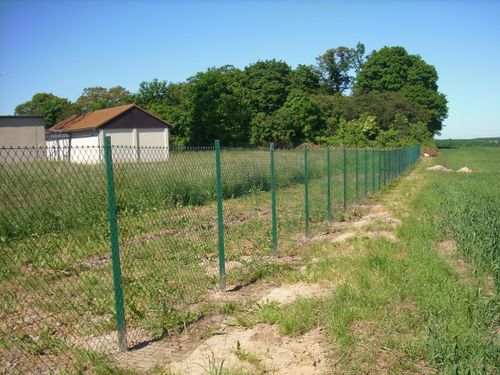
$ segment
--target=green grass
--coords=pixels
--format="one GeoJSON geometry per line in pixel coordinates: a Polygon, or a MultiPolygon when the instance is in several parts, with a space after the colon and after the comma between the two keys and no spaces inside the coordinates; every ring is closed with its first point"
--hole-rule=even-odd
{"type": "Polygon", "coordinates": [[[436,143],[439,148],[455,148],[476,147],[474,148],[481,147],[496,147],[500,146],[500,137],[491,137],[489,138],[462,139],[448,139],[436,140],[436,143]]]}
{"type": "MultiPolygon", "coordinates": [[[[383,365],[391,373],[416,373],[424,371],[423,367],[432,367],[444,374],[494,374],[500,367],[500,302],[498,292],[488,282],[486,275],[494,275],[497,269],[498,241],[500,215],[498,201],[500,195],[493,181],[499,181],[494,171],[468,175],[451,175],[425,171],[426,162],[413,178],[395,183],[395,191],[387,191],[381,198],[383,203],[396,209],[402,214],[403,223],[397,230],[398,242],[391,242],[384,239],[355,239],[348,244],[357,256],[337,254],[338,246],[324,245],[315,247],[315,255],[322,261],[307,265],[305,274],[292,273],[292,280],[316,281],[332,279],[332,275],[342,275],[342,283],[324,298],[300,299],[287,306],[268,304],[238,314],[239,322],[246,325],[261,322],[278,325],[282,334],[299,335],[317,326],[325,327],[334,348],[334,357],[340,358],[340,372],[353,373],[371,372],[383,365]],[[477,263],[478,273],[475,268],[456,268],[452,255],[442,255],[439,248],[441,241],[455,239],[459,250],[471,264],[477,263]],[[386,348],[387,357],[380,351],[380,347],[386,348]]],[[[488,170],[495,161],[484,164],[482,150],[455,153],[451,149],[451,155],[445,153],[433,163],[442,163],[442,159],[459,163],[465,157],[473,168],[488,170]]]]}
{"type": "Polygon", "coordinates": [[[430,194],[428,196],[429,202],[439,208],[440,215],[435,218],[435,223],[441,227],[443,232],[448,232],[456,242],[459,250],[473,265],[478,272],[488,273],[493,276],[496,286],[500,289],[500,196],[499,192],[500,180],[500,148],[471,148],[469,149],[453,149],[444,151],[435,162],[454,167],[462,165],[469,165],[476,173],[468,175],[454,174],[450,176],[437,175],[433,177],[432,182],[429,187],[430,194]]]}
{"type": "MultiPolygon", "coordinates": [[[[0,240],[4,242],[16,239],[68,230],[78,230],[101,231],[101,227],[106,225],[107,215],[106,174],[103,164],[81,164],[57,161],[10,163],[3,163],[0,159],[0,240]]],[[[116,162],[114,166],[115,184],[118,212],[121,217],[139,215],[160,209],[169,209],[181,206],[199,206],[215,200],[215,162],[214,151],[172,151],[168,161],[131,163],[116,162]]],[[[221,158],[224,199],[234,198],[258,191],[270,191],[269,152],[256,150],[250,151],[232,150],[222,152],[221,158]]],[[[372,152],[366,152],[366,175],[370,181],[365,184],[365,152],[361,151],[358,158],[358,197],[355,196],[355,150],[347,150],[348,203],[364,198],[366,191],[374,191],[371,181],[375,177],[378,186],[379,159],[375,154],[375,173],[371,170],[372,152]]],[[[278,150],[275,157],[278,188],[286,188],[304,181],[303,150],[278,150]]],[[[333,196],[337,203],[343,202],[343,150],[331,150],[332,181],[340,195],[333,196]]],[[[309,155],[309,179],[325,178],[326,160],[326,150],[310,150],[309,155]]],[[[123,153],[132,153],[136,150],[118,148],[115,152],[117,160],[124,159],[123,153]]],[[[98,151],[94,149],[74,149],[74,153],[84,154],[98,151]]],[[[19,150],[12,152],[25,153],[30,150],[19,150]]],[[[312,188],[311,195],[317,194],[312,188]]]]}
{"type": "MultiPolygon", "coordinates": [[[[115,330],[114,303],[107,220],[105,185],[102,166],[73,164],[58,162],[5,164],[0,166],[1,188],[0,242],[2,249],[0,260],[0,287],[4,290],[0,302],[0,344],[0,354],[10,355],[13,347],[28,354],[28,359],[42,351],[58,351],[76,341],[90,351],[103,350],[96,338],[110,334],[115,330]],[[13,333],[8,321],[21,322],[30,319],[13,333]],[[46,340],[45,331],[52,333],[58,340],[46,340]]],[[[177,332],[210,311],[203,302],[217,284],[217,236],[214,188],[213,152],[202,151],[173,154],[168,163],[115,164],[115,182],[119,207],[118,220],[128,344],[133,345],[154,337],[177,332]]],[[[291,265],[275,263],[271,259],[271,227],[268,161],[266,151],[223,151],[224,208],[226,260],[240,265],[226,270],[229,285],[247,284],[263,278],[281,278],[293,272],[291,265]]],[[[302,151],[276,151],[278,214],[279,252],[283,256],[301,253],[304,237],[304,199],[302,151]]],[[[312,234],[328,231],[326,205],[325,150],[311,150],[309,160],[311,220],[312,234]]],[[[370,168],[364,175],[364,152],[360,152],[357,200],[353,151],[348,151],[347,198],[349,204],[361,201],[367,195],[373,193],[373,173],[370,168]]],[[[332,153],[332,183],[335,220],[345,219],[351,214],[341,211],[343,200],[343,159],[339,150],[332,153]]],[[[382,188],[375,179],[375,189],[382,188]]]]}
{"type": "Polygon", "coordinates": [[[447,167],[455,170],[460,168],[466,166],[474,170],[474,172],[487,173],[499,173],[500,169],[500,148],[482,147],[472,147],[468,148],[446,149],[440,150],[440,155],[432,162],[436,164],[441,164],[447,167]]]}

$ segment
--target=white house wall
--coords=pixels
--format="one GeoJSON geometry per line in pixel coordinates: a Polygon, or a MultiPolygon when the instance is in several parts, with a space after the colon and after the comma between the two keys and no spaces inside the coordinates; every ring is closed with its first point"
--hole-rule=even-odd
{"type": "Polygon", "coordinates": [[[93,135],[73,133],[70,141],[71,145],[69,153],[70,153],[70,162],[81,163],[98,163],[101,159],[100,154],[98,134],[93,135]]]}
{"type": "Polygon", "coordinates": [[[135,134],[135,129],[102,129],[103,136],[109,136],[111,139],[111,144],[113,147],[113,151],[112,155],[113,157],[113,161],[120,162],[129,162],[137,160],[137,154],[135,134]]]}
{"type": "Polygon", "coordinates": [[[47,147],[47,157],[51,160],[64,160],[79,163],[87,163],[91,164],[100,162],[101,158],[99,146],[99,141],[98,134],[86,133],[73,133],[70,138],[52,139],[46,141],[47,147]]]}
{"type": "Polygon", "coordinates": [[[159,161],[168,159],[169,153],[169,128],[164,128],[160,129],[155,128],[132,129],[102,129],[97,132],[76,132],[69,135],[65,133],[65,138],[61,138],[53,137],[47,140],[47,157],[51,160],[67,160],[77,163],[97,163],[103,160],[102,149],[104,145],[104,136],[110,136],[113,149],[113,160],[117,162],[154,161],[159,161]]]}
{"type": "Polygon", "coordinates": [[[137,129],[137,136],[138,156],[141,161],[158,161],[168,159],[168,128],[163,129],[137,129]]]}
{"type": "Polygon", "coordinates": [[[65,160],[69,160],[69,156],[70,138],[60,138],[58,139],[47,139],[46,144],[47,158],[50,160],[54,160],[58,161],[65,160]]]}

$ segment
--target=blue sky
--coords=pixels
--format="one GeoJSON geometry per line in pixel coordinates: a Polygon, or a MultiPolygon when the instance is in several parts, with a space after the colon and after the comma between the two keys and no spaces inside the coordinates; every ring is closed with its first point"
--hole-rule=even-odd
{"type": "Polygon", "coordinates": [[[50,92],[74,101],[85,87],[122,85],[134,93],[141,81],[157,78],[175,82],[181,81],[209,67],[231,64],[241,68],[260,59],[282,59],[294,67],[298,64],[313,64],[316,57],[326,50],[340,45],[353,46],[359,41],[363,42],[369,51],[388,45],[402,45],[412,54],[419,54],[439,72],[439,88],[449,99],[449,114],[441,138],[460,138],[500,136],[500,1],[342,1],[142,1],[58,1],[0,0],[0,114],[12,114],[16,105],[28,100],[37,92],[50,92]]]}

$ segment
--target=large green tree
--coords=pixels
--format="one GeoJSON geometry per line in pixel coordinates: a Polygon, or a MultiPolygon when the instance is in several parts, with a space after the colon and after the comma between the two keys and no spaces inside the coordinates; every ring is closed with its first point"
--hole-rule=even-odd
{"type": "Polygon", "coordinates": [[[121,86],[116,86],[108,89],[98,86],[94,87],[84,88],[81,96],[76,100],[75,105],[78,112],[83,113],[91,112],[97,110],[108,108],[120,105],[129,104],[133,102],[133,97],[131,93],[121,86]]]}
{"type": "Polygon", "coordinates": [[[169,84],[166,80],[161,81],[156,78],[149,82],[145,81],[140,83],[138,92],[134,95],[134,102],[138,105],[144,108],[147,108],[153,104],[158,104],[163,102],[168,94],[169,88],[169,84]]]}
{"type": "Polygon", "coordinates": [[[442,127],[442,122],[447,116],[447,101],[444,95],[438,92],[438,75],[434,66],[427,64],[419,55],[411,55],[402,47],[384,47],[378,51],[374,51],[363,65],[356,78],[355,93],[361,95],[370,92],[403,92],[409,103],[417,108],[419,113],[418,120],[424,121],[432,134],[438,134],[442,127]]]}
{"type": "Polygon", "coordinates": [[[292,70],[290,66],[284,62],[274,60],[259,61],[246,67],[244,71],[245,75],[244,85],[248,90],[249,103],[254,114],[262,112],[266,114],[270,114],[280,108],[286,100],[290,89],[290,77],[292,70]]]}
{"type": "Polygon", "coordinates": [[[290,78],[290,83],[291,89],[298,89],[308,93],[313,93],[317,92],[320,88],[320,77],[317,71],[311,66],[300,64],[297,68],[291,71],[290,78]]]}
{"type": "Polygon", "coordinates": [[[372,91],[361,94],[355,95],[350,98],[352,107],[354,109],[356,118],[362,114],[368,114],[376,117],[379,127],[384,130],[387,130],[397,115],[403,115],[412,121],[417,120],[421,114],[421,108],[411,104],[405,94],[399,91],[391,92],[383,92],[372,91]]]}
{"type": "Polygon", "coordinates": [[[187,87],[189,118],[188,143],[192,145],[203,145],[212,144],[213,140],[218,139],[225,145],[235,145],[248,142],[249,123],[251,118],[247,92],[243,84],[245,78],[244,73],[240,70],[228,65],[218,68],[212,68],[205,72],[199,73],[190,79],[187,87]]]}
{"type": "Polygon", "coordinates": [[[321,81],[321,85],[327,94],[343,93],[351,89],[355,79],[355,75],[361,67],[365,58],[365,48],[362,43],[358,43],[355,48],[350,48],[343,46],[327,50],[325,53],[317,58],[316,70],[320,77],[321,81]]]}
{"type": "Polygon", "coordinates": [[[15,111],[15,115],[38,115],[44,117],[44,125],[48,128],[61,121],[73,114],[74,109],[71,103],[68,99],[59,97],[50,93],[38,93],[33,96],[31,100],[16,106],[15,111]]]}
{"type": "Polygon", "coordinates": [[[447,114],[447,100],[438,90],[436,69],[417,55],[409,55],[403,47],[385,47],[366,58],[364,45],[360,42],[353,48],[341,46],[328,50],[317,58],[317,65],[298,65],[294,70],[286,63],[275,59],[260,61],[249,65],[242,70],[229,66],[208,69],[179,84],[157,79],[142,82],[134,96],[119,85],[110,89],[100,87],[86,88],[73,106],[67,99],[44,93],[36,94],[31,101],[18,105],[16,114],[41,114],[45,116],[47,127],[75,113],[86,112],[132,102],[155,114],[173,125],[172,140],[178,145],[208,145],[218,138],[225,145],[257,144],[263,145],[273,142],[281,146],[291,146],[306,142],[349,144],[392,145],[431,139],[429,135],[438,133],[447,114]]]}
{"type": "Polygon", "coordinates": [[[282,107],[270,115],[265,115],[262,111],[252,119],[251,139],[251,143],[258,145],[265,145],[272,142],[279,146],[288,146],[297,145],[304,142],[315,142],[316,138],[324,128],[325,124],[323,113],[321,109],[307,94],[300,90],[294,90],[288,96],[286,101],[282,107]]]}

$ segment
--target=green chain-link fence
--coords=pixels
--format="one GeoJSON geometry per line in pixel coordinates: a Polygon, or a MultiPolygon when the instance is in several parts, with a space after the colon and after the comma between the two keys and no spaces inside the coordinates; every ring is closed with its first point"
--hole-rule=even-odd
{"type": "Polygon", "coordinates": [[[125,350],[162,336],[196,319],[201,313],[199,305],[213,294],[243,285],[281,267],[277,259],[300,253],[300,240],[327,229],[330,222],[342,219],[349,206],[360,202],[409,169],[418,159],[419,147],[385,150],[306,147],[295,150],[253,149],[206,148],[178,149],[117,147],[106,143],[105,147],[57,149],[0,148],[0,358],[2,371],[6,373],[49,373],[64,370],[91,371],[92,360],[125,350]]]}

